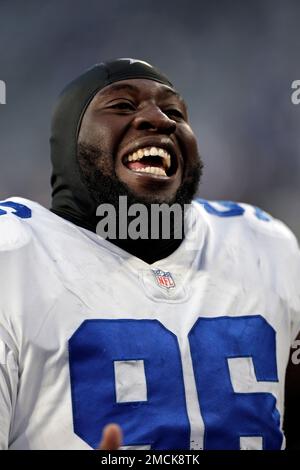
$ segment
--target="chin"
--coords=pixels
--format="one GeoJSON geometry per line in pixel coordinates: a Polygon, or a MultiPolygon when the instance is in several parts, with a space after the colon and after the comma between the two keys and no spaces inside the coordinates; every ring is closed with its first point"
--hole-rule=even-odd
{"type": "Polygon", "coordinates": [[[160,194],[154,191],[153,192],[141,191],[134,191],[129,188],[137,202],[148,204],[161,204],[165,203],[167,204],[171,204],[175,202],[176,196],[176,192],[171,194],[160,194]]]}

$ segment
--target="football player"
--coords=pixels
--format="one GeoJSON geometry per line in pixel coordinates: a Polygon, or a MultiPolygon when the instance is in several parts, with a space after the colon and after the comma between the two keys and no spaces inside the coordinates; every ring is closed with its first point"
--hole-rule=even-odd
{"type": "Polygon", "coordinates": [[[202,170],[196,139],[188,120],[186,105],[168,78],[146,62],[132,59],[119,59],[94,66],[70,84],[60,96],[54,113],[51,140],[53,201],[51,211],[34,202],[16,197],[0,202],[0,448],[5,449],[97,449],[104,429],[101,449],[129,448],[146,449],[279,449],[286,447],[283,430],[285,377],[290,347],[300,328],[300,255],[295,237],[282,223],[251,205],[226,201],[194,200],[202,170]],[[116,209],[116,224],[120,223],[119,196],[126,197],[129,207],[137,203],[150,210],[156,203],[189,207],[181,221],[184,231],[178,237],[175,216],[171,220],[170,237],[137,238],[97,234],[99,207],[107,203],[116,209]]]}

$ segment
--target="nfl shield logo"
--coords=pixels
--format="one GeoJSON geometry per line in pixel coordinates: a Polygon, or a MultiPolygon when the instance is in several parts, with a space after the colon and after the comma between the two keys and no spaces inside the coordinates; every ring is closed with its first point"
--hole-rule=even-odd
{"type": "Polygon", "coordinates": [[[170,289],[175,287],[175,283],[171,273],[158,269],[152,269],[152,271],[155,277],[156,281],[159,286],[163,288],[170,289]]]}

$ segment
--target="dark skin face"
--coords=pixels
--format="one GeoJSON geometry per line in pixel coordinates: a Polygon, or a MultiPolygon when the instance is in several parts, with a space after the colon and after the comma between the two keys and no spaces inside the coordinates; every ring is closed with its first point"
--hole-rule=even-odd
{"type": "MultiPolygon", "coordinates": [[[[137,196],[141,196],[150,202],[154,200],[162,202],[171,202],[183,181],[188,182],[190,177],[188,170],[195,165],[199,158],[198,150],[195,136],[188,122],[187,110],[183,100],[172,88],[152,80],[142,79],[131,79],[114,83],[105,87],[97,93],[87,108],[82,121],[78,140],[80,144],[90,145],[101,150],[103,158],[97,163],[103,174],[112,177],[114,172],[119,180],[123,183],[137,196]],[[154,147],[165,151],[171,156],[171,166],[166,171],[166,175],[153,174],[142,172],[134,171],[128,160],[128,156],[132,155],[140,149],[149,149],[154,147]]],[[[149,156],[149,162],[143,166],[162,166],[163,158],[149,156]]]]}

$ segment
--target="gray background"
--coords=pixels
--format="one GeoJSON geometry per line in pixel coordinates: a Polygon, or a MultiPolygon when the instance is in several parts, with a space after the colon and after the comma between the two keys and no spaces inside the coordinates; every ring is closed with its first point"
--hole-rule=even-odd
{"type": "Polygon", "coordinates": [[[205,162],[205,171],[200,191],[201,197],[243,201],[259,206],[285,221],[300,237],[300,105],[296,106],[291,103],[291,82],[300,77],[300,1],[296,0],[193,0],[150,0],[73,1],[0,0],[0,79],[7,82],[7,105],[0,105],[0,198],[17,195],[36,200],[48,207],[50,199],[49,129],[51,113],[56,97],[65,84],[92,64],[108,58],[123,57],[134,57],[146,60],[161,68],[171,79],[188,102],[192,125],[198,138],[201,153],[205,162]]]}

